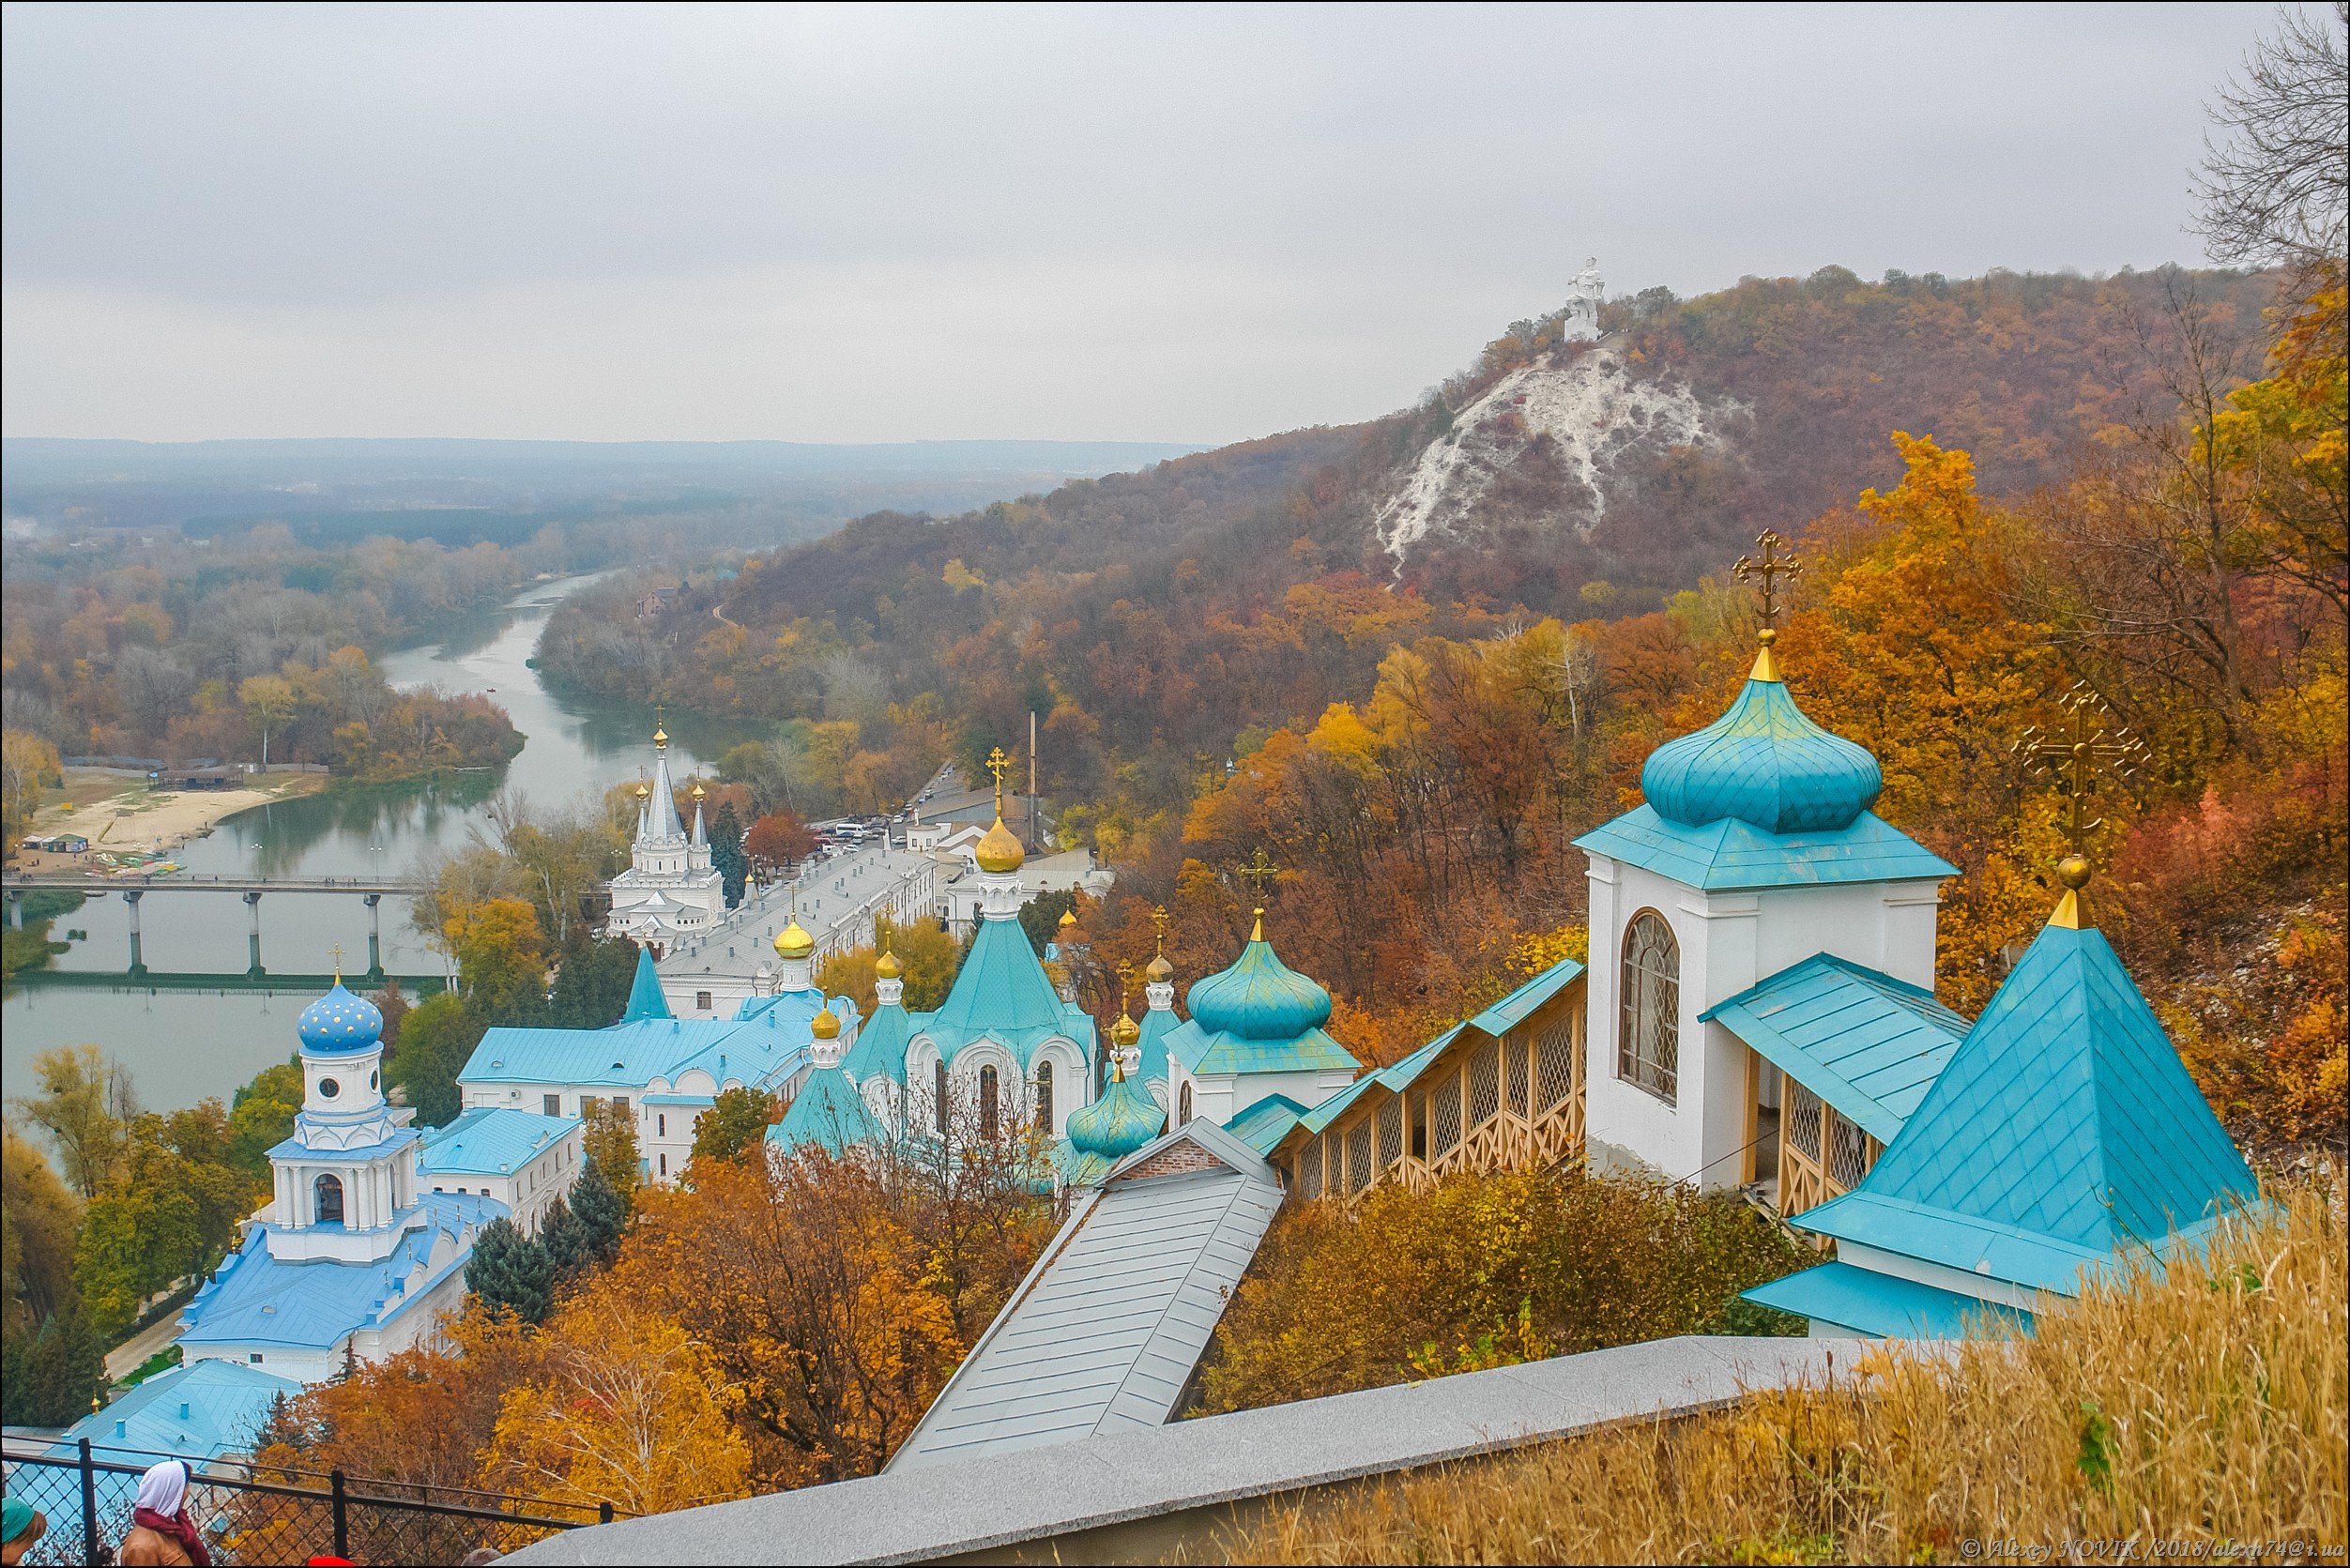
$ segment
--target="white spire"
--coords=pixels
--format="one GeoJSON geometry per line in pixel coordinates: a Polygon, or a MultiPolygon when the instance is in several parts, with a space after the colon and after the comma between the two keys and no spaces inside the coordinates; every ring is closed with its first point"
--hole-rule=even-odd
{"type": "Polygon", "coordinates": [[[692,846],[698,848],[707,847],[709,842],[705,831],[703,807],[699,791],[697,787],[691,838],[692,846]]]}
{"type": "Polygon", "coordinates": [[[646,826],[639,836],[649,840],[673,842],[685,838],[685,831],[676,808],[675,790],[668,765],[666,730],[657,728],[655,734],[656,756],[646,826]]]}

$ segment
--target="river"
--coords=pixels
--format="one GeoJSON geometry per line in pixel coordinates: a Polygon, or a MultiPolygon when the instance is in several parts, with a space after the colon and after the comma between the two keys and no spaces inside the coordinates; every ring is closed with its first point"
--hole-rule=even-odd
{"type": "MultiPolygon", "coordinates": [[[[502,781],[545,807],[650,773],[654,716],[649,708],[582,706],[553,694],[527,664],[552,606],[593,576],[540,584],[444,642],[389,653],[379,662],[393,685],[485,693],[508,710],[526,745],[503,770],[422,785],[335,790],[251,810],[226,819],[177,857],[189,871],[305,877],[402,873],[488,829],[481,805],[502,781]]],[[[170,1111],[234,1089],[294,1050],[293,1020],[309,997],[246,993],[171,993],[23,988],[0,1011],[0,1076],[9,1096],[31,1092],[30,1060],[57,1044],[96,1043],[129,1069],[145,1105],[170,1111]]],[[[143,901],[143,957],[149,970],[240,974],[247,965],[247,910],[233,893],[157,892],[143,901]]],[[[326,973],[339,943],[352,970],[364,969],[369,919],[359,898],[289,893],[261,900],[263,964],[276,972],[326,973]]],[[[52,937],[71,941],[56,967],[117,972],[129,965],[128,914],[120,898],[101,895],[56,921],[52,937]]],[[[392,973],[441,973],[446,964],[409,924],[409,900],[386,898],[382,911],[383,964],[392,973]]],[[[681,771],[752,735],[750,728],[675,713],[667,717],[673,766],[681,771]]]]}

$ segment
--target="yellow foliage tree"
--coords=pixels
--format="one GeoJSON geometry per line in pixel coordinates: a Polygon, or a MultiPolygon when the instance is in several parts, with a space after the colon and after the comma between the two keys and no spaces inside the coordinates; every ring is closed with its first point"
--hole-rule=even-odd
{"type": "Polygon", "coordinates": [[[536,1374],[512,1389],[503,1398],[484,1474],[502,1488],[579,1503],[610,1502],[616,1509],[640,1515],[706,1504],[749,1495],[751,1452],[733,1422],[741,1397],[722,1377],[712,1355],[676,1320],[622,1291],[592,1290],[578,1296],[548,1323],[536,1374]]]}

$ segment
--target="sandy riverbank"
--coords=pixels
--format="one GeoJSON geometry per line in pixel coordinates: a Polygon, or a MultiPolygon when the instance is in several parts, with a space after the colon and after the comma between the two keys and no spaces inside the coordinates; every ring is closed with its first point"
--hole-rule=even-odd
{"type": "MultiPolygon", "coordinates": [[[[318,792],[328,783],[325,774],[278,773],[252,776],[244,786],[217,790],[156,791],[142,782],[84,769],[68,769],[63,799],[44,806],[34,818],[33,836],[68,832],[88,836],[94,850],[160,853],[175,848],[206,828],[252,807],[318,792]]],[[[26,853],[20,863],[32,870],[37,862],[59,868],[76,863],[80,857],[26,853]]]]}

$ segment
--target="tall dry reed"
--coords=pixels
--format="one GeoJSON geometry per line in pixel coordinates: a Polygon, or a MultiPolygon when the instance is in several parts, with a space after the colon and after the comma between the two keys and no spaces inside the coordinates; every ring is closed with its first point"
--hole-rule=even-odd
{"type": "Polygon", "coordinates": [[[2350,1362],[2343,1193],[2303,1188],[2281,1195],[2275,1209],[2231,1225],[2204,1256],[2121,1278],[2039,1317],[2034,1336],[1969,1340],[1946,1355],[1854,1342],[1854,1365],[1821,1386],[1760,1393],[1708,1417],[1626,1428],[1282,1509],[1248,1530],[1193,1544],[1193,1560],[1303,1563],[2090,1561],[2150,1560],[2163,1546],[2301,1541],[2338,1564],[2350,1531],[2350,1362]]]}

